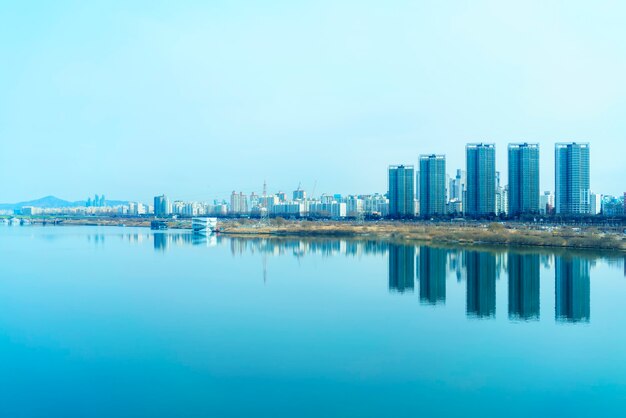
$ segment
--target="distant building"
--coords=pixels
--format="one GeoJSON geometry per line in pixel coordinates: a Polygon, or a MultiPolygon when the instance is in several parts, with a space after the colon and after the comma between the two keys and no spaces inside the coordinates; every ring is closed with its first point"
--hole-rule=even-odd
{"type": "Polygon", "coordinates": [[[351,195],[346,197],[346,216],[351,217],[357,217],[362,214],[364,214],[364,200],[359,196],[355,196],[351,195]]]}
{"type": "Polygon", "coordinates": [[[32,206],[23,206],[20,211],[22,215],[29,216],[37,215],[42,213],[43,212],[40,208],[32,206]]]}
{"type": "Polygon", "coordinates": [[[496,204],[495,197],[496,189],[495,172],[495,144],[467,144],[466,149],[467,181],[467,195],[464,204],[465,213],[470,216],[475,216],[494,215],[496,204]]]}
{"type": "Polygon", "coordinates": [[[388,199],[384,196],[379,194],[370,195],[360,196],[363,201],[363,210],[365,215],[376,216],[388,216],[389,212],[389,203],[388,199]]]}
{"type": "Polygon", "coordinates": [[[171,215],[172,209],[169,199],[164,195],[154,197],[154,213],[156,217],[166,217],[171,215]]]}
{"type": "Polygon", "coordinates": [[[590,195],[590,214],[595,215],[599,215],[602,211],[602,195],[600,194],[595,193],[591,192],[590,195]]]}
{"type": "Polygon", "coordinates": [[[508,186],[502,187],[501,184],[501,176],[499,171],[496,171],[496,179],[495,202],[495,214],[499,216],[500,215],[508,215],[508,186]]]}
{"type": "Polygon", "coordinates": [[[610,196],[612,195],[607,195],[602,197],[602,205],[601,212],[603,216],[619,216],[623,215],[624,211],[624,206],[623,202],[620,197],[610,196]]]}
{"type": "Polygon", "coordinates": [[[302,216],[305,212],[305,202],[301,201],[295,201],[291,202],[284,202],[275,204],[272,208],[272,213],[277,216],[288,217],[298,217],[302,216]]]}
{"type": "Polygon", "coordinates": [[[245,214],[249,213],[248,201],[247,196],[242,192],[237,193],[233,191],[230,198],[230,214],[245,214]]]}
{"type": "Polygon", "coordinates": [[[461,215],[463,212],[463,205],[461,200],[453,199],[451,199],[448,203],[447,205],[448,209],[448,214],[455,215],[461,215]]]}
{"type": "Polygon", "coordinates": [[[508,213],[512,216],[517,216],[523,214],[531,214],[538,213],[539,209],[539,144],[532,144],[524,143],[522,144],[509,144],[508,149],[508,180],[509,184],[508,197],[508,213]]]}
{"type": "Polygon", "coordinates": [[[414,166],[396,165],[398,166],[390,166],[388,171],[389,211],[389,216],[396,218],[409,218],[415,216],[415,173],[414,166]]]}
{"type": "Polygon", "coordinates": [[[286,195],[287,194],[283,192],[280,192],[276,193],[276,195],[277,199],[278,197],[279,202],[285,202],[287,200],[286,195]]]}
{"type": "Polygon", "coordinates": [[[588,143],[556,143],[555,148],[555,205],[557,214],[572,215],[588,214],[591,212],[590,197],[590,149],[588,143]]]}
{"type": "Polygon", "coordinates": [[[285,200],[281,200],[278,194],[276,195],[262,196],[259,201],[260,206],[267,209],[268,213],[272,213],[273,211],[273,207],[278,204],[283,202],[284,204],[285,200]]]}
{"type": "Polygon", "coordinates": [[[299,200],[306,200],[307,194],[306,196],[306,192],[299,187],[298,188],[298,189],[293,192],[293,199],[294,201],[299,200]]]}
{"type": "Polygon", "coordinates": [[[444,215],[446,212],[446,161],[444,155],[421,155],[419,159],[420,178],[420,193],[419,197],[420,207],[420,216],[431,217],[429,216],[444,215]]]}
{"type": "Polygon", "coordinates": [[[539,214],[549,215],[554,212],[554,194],[550,191],[545,191],[539,198],[539,214]]]}
{"type": "Polygon", "coordinates": [[[454,200],[459,201],[463,201],[463,194],[465,190],[466,186],[466,172],[457,168],[457,172],[455,178],[450,180],[449,191],[449,200],[452,201],[454,200]]]}

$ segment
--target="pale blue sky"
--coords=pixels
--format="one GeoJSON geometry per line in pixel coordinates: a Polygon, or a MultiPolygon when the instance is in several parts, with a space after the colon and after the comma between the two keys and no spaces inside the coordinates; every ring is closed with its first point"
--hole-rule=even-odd
{"type": "Polygon", "coordinates": [[[108,198],[148,200],[163,192],[174,198],[204,200],[226,196],[231,190],[260,191],[265,178],[271,191],[292,191],[300,182],[309,191],[317,181],[317,192],[359,193],[386,192],[386,165],[399,163],[416,164],[420,153],[446,153],[450,173],[464,166],[464,147],[467,142],[496,142],[499,170],[506,173],[506,146],[508,142],[540,142],[542,146],[542,189],[553,189],[554,141],[589,141],[592,145],[592,188],[599,192],[617,194],[626,191],[626,2],[614,1],[289,1],[60,1],[0,2],[0,203],[53,195],[72,200],[103,192],[108,198]]]}

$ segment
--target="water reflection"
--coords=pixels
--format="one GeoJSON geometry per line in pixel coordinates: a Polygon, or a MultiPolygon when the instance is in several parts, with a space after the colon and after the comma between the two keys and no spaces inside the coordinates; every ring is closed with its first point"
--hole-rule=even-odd
{"type": "Polygon", "coordinates": [[[561,257],[557,257],[556,261],[555,296],[555,316],[557,321],[574,323],[579,322],[589,322],[590,318],[590,264],[588,260],[580,258],[561,257]]]}
{"type": "Polygon", "coordinates": [[[172,246],[183,246],[187,245],[200,246],[207,246],[209,247],[217,245],[217,240],[215,236],[207,236],[200,234],[194,234],[190,232],[155,232],[152,234],[154,250],[160,252],[165,252],[172,246]]]}
{"type": "Polygon", "coordinates": [[[434,305],[441,304],[445,304],[446,296],[446,272],[447,250],[425,246],[420,247],[419,266],[419,279],[420,301],[424,304],[434,305]]]}
{"type": "Polygon", "coordinates": [[[389,247],[389,273],[388,277],[389,283],[389,290],[401,293],[408,292],[413,292],[414,288],[415,268],[415,247],[402,245],[391,244],[389,247]]]}
{"type": "Polygon", "coordinates": [[[467,285],[466,312],[469,317],[480,318],[490,318],[495,316],[496,310],[496,258],[494,254],[483,252],[467,251],[465,256],[467,261],[467,285]]]}
{"type": "Polygon", "coordinates": [[[509,318],[513,320],[538,320],[540,315],[540,259],[538,254],[523,254],[508,253],[508,290],[509,318]]]}
{"type": "MultiPolygon", "coordinates": [[[[267,256],[291,256],[297,258],[315,256],[327,257],[342,256],[356,258],[378,256],[388,262],[386,278],[389,292],[411,296],[418,286],[418,304],[445,306],[457,290],[452,291],[452,286],[460,292],[465,292],[465,313],[468,318],[493,319],[496,315],[498,278],[508,278],[501,303],[508,301],[508,319],[512,321],[539,321],[541,316],[541,277],[555,275],[554,307],[548,307],[543,314],[554,308],[556,322],[573,324],[590,322],[590,303],[591,271],[597,262],[602,262],[610,268],[626,271],[626,257],[620,254],[580,252],[565,250],[543,251],[531,249],[505,251],[496,249],[467,250],[456,247],[446,248],[406,245],[366,239],[297,239],[277,237],[253,238],[235,238],[223,236],[199,236],[187,231],[152,232],[136,230],[118,233],[99,230],[86,236],[89,243],[101,247],[115,241],[114,236],[133,245],[153,245],[155,252],[162,253],[181,246],[225,246],[235,257],[258,253],[263,255],[263,263],[258,265],[265,273],[267,256]]],[[[463,302],[461,293],[460,310],[463,302]]]]}

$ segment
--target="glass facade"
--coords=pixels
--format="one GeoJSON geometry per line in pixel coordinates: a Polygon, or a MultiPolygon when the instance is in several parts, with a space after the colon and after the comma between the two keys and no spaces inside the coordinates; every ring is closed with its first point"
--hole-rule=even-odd
{"type": "Polygon", "coordinates": [[[389,166],[388,176],[389,204],[389,216],[395,218],[407,218],[415,216],[415,171],[414,166],[397,165],[399,166],[389,166]]]}
{"type": "Polygon", "coordinates": [[[466,149],[467,179],[467,191],[465,213],[470,216],[491,215],[495,213],[496,206],[495,195],[496,189],[495,172],[495,144],[467,144],[466,149]]]}
{"type": "Polygon", "coordinates": [[[509,188],[508,199],[508,213],[512,216],[528,213],[538,213],[539,209],[539,144],[509,144],[508,151],[509,188]]]}
{"type": "Polygon", "coordinates": [[[420,183],[419,188],[420,216],[444,215],[446,212],[446,163],[444,155],[421,155],[419,161],[419,179],[420,183]]]}
{"type": "Polygon", "coordinates": [[[555,199],[556,213],[561,214],[572,215],[589,214],[591,211],[590,196],[590,148],[588,143],[557,143],[555,147],[555,199]]]}

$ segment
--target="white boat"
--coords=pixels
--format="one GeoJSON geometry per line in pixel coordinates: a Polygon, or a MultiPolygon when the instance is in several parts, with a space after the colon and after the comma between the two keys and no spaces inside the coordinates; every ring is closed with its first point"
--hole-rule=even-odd
{"type": "Polygon", "coordinates": [[[14,217],[13,217],[9,219],[9,224],[12,225],[18,225],[20,224],[20,220],[18,218],[14,217]]]}
{"type": "Polygon", "coordinates": [[[7,225],[9,224],[9,220],[7,218],[3,218],[2,220],[2,224],[7,225]]]}
{"type": "Polygon", "coordinates": [[[194,234],[208,235],[214,232],[217,228],[217,218],[213,217],[198,217],[196,218],[192,218],[192,229],[194,234]]]}

